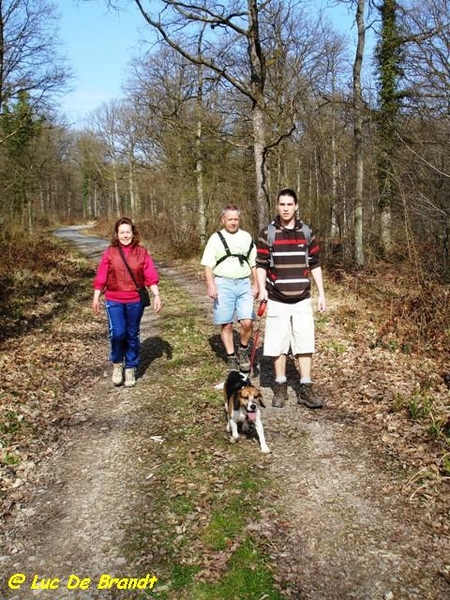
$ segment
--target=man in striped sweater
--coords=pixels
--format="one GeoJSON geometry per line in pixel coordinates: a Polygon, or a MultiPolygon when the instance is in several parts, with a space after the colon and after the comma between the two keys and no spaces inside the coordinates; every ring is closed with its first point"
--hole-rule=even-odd
{"type": "Polygon", "coordinates": [[[295,192],[289,188],[279,192],[277,200],[277,216],[272,224],[261,230],[257,244],[257,257],[256,262],[260,301],[268,300],[264,345],[263,351],[264,355],[273,357],[275,374],[273,406],[281,408],[285,405],[288,397],[286,373],[286,358],[290,348],[297,361],[300,378],[300,383],[297,393],[297,402],[311,408],[319,408],[323,406],[323,402],[314,391],[311,378],[312,359],[315,349],[314,316],[312,307],[310,274],[318,290],[318,311],[323,312],[326,306],[322,274],[319,257],[319,247],[311,230],[296,217],[298,202],[295,192]]]}

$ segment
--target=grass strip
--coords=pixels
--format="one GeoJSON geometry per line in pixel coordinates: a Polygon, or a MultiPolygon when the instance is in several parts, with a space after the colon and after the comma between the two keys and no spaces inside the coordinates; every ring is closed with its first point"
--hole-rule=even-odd
{"type": "Polygon", "coordinates": [[[257,441],[244,439],[237,445],[230,445],[225,429],[222,392],[213,388],[226,375],[225,363],[210,349],[217,344],[217,332],[202,307],[195,305],[186,293],[168,280],[161,285],[165,304],[162,320],[162,337],[172,350],[172,359],[159,363],[157,375],[152,376],[151,395],[160,398],[160,402],[149,401],[153,418],[164,421],[166,442],[157,448],[151,460],[159,464],[156,480],[148,491],[147,504],[152,509],[147,521],[134,523],[129,538],[128,554],[133,562],[143,556],[149,556],[148,568],[158,573],[159,583],[148,595],[169,600],[256,599],[277,600],[282,597],[274,585],[267,541],[260,526],[261,510],[266,509],[264,499],[270,496],[271,483],[264,462],[271,459],[262,456],[257,441]]]}

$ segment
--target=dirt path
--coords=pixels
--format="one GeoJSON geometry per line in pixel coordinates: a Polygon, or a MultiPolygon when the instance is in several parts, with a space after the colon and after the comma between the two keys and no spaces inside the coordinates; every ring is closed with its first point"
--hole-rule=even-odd
{"type": "MultiPolygon", "coordinates": [[[[405,477],[396,464],[391,467],[372,442],[371,432],[340,407],[338,390],[327,389],[328,405],[323,411],[310,411],[296,404],[293,393],[287,407],[281,410],[268,407],[264,414],[266,437],[272,452],[264,464],[279,483],[278,492],[268,503],[281,517],[274,522],[270,515],[261,526],[261,532],[267,537],[277,581],[291,583],[284,596],[298,600],[410,600],[442,600],[450,597],[450,585],[447,577],[450,561],[450,544],[448,536],[433,528],[432,508],[411,503],[401,491],[405,477]]],[[[72,392],[76,409],[59,439],[48,449],[48,453],[36,467],[30,498],[16,515],[3,545],[0,567],[4,577],[19,573],[66,579],[73,574],[81,578],[103,573],[119,576],[128,562],[122,552],[124,531],[136,513],[151,519],[151,507],[142,507],[141,492],[151,485],[155,461],[151,448],[160,443],[159,432],[147,408],[158,396],[149,374],[144,373],[137,386],[131,390],[110,387],[108,364],[97,358],[98,365],[105,373],[92,385],[82,386],[72,392]]],[[[142,325],[142,338],[149,354],[145,359],[155,373],[159,360],[166,360],[164,344],[158,333],[159,317],[146,310],[142,325]]],[[[2,581],[3,599],[27,600],[36,594],[49,599],[110,597],[103,592],[68,591],[65,585],[53,592],[29,591],[29,586],[16,591],[9,590],[2,581]]],[[[161,276],[173,279],[209,311],[202,282],[161,265],[161,276]]],[[[79,243],[80,250],[92,256],[98,256],[104,244],[75,235],[72,230],[62,235],[79,243]]],[[[254,381],[261,384],[270,406],[269,377],[254,381]]],[[[316,367],[318,371],[330,368],[319,355],[316,367]]],[[[123,593],[116,596],[127,600],[135,596],[123,593]]],[[[263,363],[262,372],[270,372],[270,365],[263,363]]]]}
{"type": "MultiPolygon", "coordinates": [[[[65,585],[73,574],[81,579],[104,573],[114,574],[123,571],[126,560],[121,554],[125,530],[136,510],[140,510],[140,490],[147,485],[151,466],[148,441],[153,426],[146,408],[143,385],[132,390],[111,387],[108,363],[97,357],[89,357],[102,375],[94,382],[88,381],[85,388],[81,380],[79,387],[72,392],[70,416],[59,431],[57,440],[48,449],[47,456],[38,465],[32,478],[34,486],[23,509],[17,513],[14,525],[3,544],[3,554],[0,558],[0,566],[3,574],[23,573],[28,578],[18,592],[7,592],[3,597],[14,599],[28,599],[33,576],[38,573],[40,581],[46,578],[59,578],[62,583],[51,597],[65,598],[86,597],[86,591],[68,591],[65,585]]],[[[71,242],[84,254],[97,260],[106,246],[106,242],[97,238],[84,235],[82,227],[70,227],[57,233],[60,238],[71,242]]],[[[158,317],[147,309],[142,320],[142,339],[151,350],[142,359],[147,363],[163,355],[163,345],[158,335],[158,317]]],[[[88,598],[96,598],[96,592],[90,589],[88,598]]],[[[97,593],[101,597],[106,597],[103,591],[97,593]]]]}

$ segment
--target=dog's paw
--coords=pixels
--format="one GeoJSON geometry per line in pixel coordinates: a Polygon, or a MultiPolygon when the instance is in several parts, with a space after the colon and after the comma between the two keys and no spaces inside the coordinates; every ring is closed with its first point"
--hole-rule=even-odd
{"type": "Polygon", "coordinates": [[[270,453],[270,450],[268,446],[263,446],[262,448],[261,446],[261,451],[266,454],[270,453]]]}
{"type": "Polygon", "coordinates": [[[238,439],[236,436],[236,438],[231,436],[230,439],[230,443],[237,443],[238,439]]]}

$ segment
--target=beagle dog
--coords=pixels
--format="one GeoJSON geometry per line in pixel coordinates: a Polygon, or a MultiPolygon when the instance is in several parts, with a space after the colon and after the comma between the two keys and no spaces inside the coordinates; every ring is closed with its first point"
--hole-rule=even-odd
{"type": "Polygon", "coordinates": [[[270,451],[266,443],[262,424],[260,407],[265,407],[260,390],[251,384],[247,376],[237,371],[231,371],[228,375],[223,388],[225,403],[225,409],[227,417],[227,431],[231,433],[230,441],[233,443],[237,442],[239,436],[238,431],[238,423],[242,424],[242,430],[248,429],[249,422],[254,424],[259,440],[262,453],[269,453],[270,451]]]}

